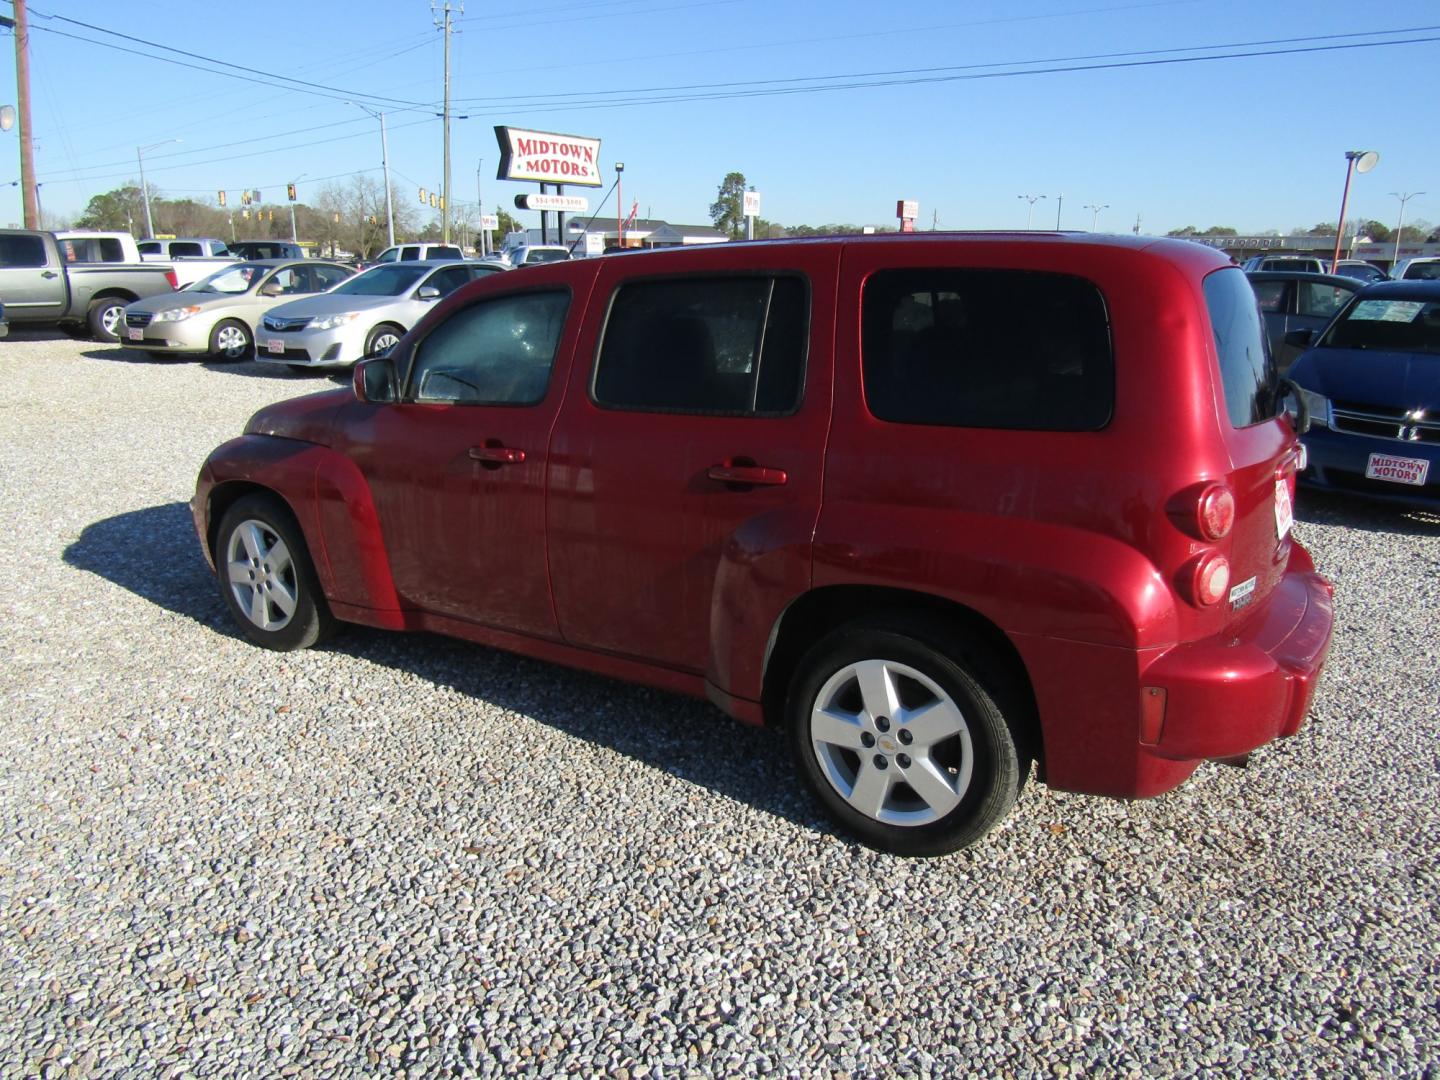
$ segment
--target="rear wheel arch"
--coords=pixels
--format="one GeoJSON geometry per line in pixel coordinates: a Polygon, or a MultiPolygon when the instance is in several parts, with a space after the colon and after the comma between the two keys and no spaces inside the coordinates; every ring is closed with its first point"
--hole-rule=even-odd
{"type": "Polygon", "coordinates": [[[982,614],[962,604],[925,593],[871,586],[828,586],[812,590],[792,602],[776,622],[767,645],[763,681],[763,707],[766,726],[781,726],[784,722],[787,695],[797,666],[810,648],[829,633],[848,623],[887,628],[909,634],[968,663],[978,672],[991,693],[1005,698],[1022,729],[1017,733],[1044,773],[1043,741],[1034,692],[1027,668],[1017,650],[1000,628],[982,614]]]}

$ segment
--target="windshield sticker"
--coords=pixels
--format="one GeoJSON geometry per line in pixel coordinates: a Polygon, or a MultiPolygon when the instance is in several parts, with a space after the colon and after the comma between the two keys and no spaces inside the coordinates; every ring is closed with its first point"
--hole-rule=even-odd
{"type": "Polygon", "coordinates": [[[1413,322],[1424,306],[1424,301],[1383,300],[1364,300],[1357,304],[1349,316],[1349,320],[1360,320],[1405,323],[1413,322]]]}

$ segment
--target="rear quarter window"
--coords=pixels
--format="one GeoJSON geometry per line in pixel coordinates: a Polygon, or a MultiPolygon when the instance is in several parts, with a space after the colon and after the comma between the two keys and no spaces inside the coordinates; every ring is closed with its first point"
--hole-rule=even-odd
{"type": "Polygon", "coordinates": [[[1241,270],[1231,267],[1215,271],[1204,279],[1203,290],[1216,348],[1226,412],[1233,427],[1242,428],[1271,419],[1276,415],[1278,373],[1268,349],[1262,320],[1254,291],[1241,270]]]}
{"type": "Polygon", "coordinates": [[[889,422],[963,427],[1069,431],[1097,430],[1109,424],[1114,402],[1114,365],[1108,316],[1102,295],[1093,283],[1069,275],[1024,271],[953,269],[906,269],[877,273],[866,282],[862,304],[862,361],[866,403],[873,416],[889,422]]]}

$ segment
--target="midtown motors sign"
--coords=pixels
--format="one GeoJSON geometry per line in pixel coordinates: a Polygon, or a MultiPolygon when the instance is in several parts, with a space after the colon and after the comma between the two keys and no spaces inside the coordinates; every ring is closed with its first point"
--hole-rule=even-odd
{"type": "Polygon", "coordinates": [[[496,179],[602,187],[599,161],[600,139],[496,126],[495,131],[502,156],[496,179]]]}

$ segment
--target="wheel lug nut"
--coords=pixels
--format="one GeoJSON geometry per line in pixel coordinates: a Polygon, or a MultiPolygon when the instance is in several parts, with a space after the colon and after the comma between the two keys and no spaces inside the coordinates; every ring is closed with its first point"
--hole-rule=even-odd
{"type": "Polygon", "coordinates": [[[898,739],[902,744],[909,745],[913,742],[913,735],[908,729],[902,728],[897,734],[898,739]]]}
{"type": "Polygon", "coordinates": [[[891,725],[890,719],[884,716],[875,717],[875,725],[878,730],[883,733],[889,730],[891,725]]]}
{"type": "Polygon", "coordinates": [[[897,763],[901,769],[908,769],[911,764],[911,758],[907,755],[902,753],[897,756],[897,763]]]}
{"type": "Polygon", "coordinates": [[[888,768],[889,760],[884,754],[876,754],[873,759],[874,764],[877,769],[884,770],[888,768]]]}
{"type": "Polygon", "coordinates": [[[862,745],[867,748],[870,748],[874,746],[876,741],[874,736],[868,732],[862,732],[861,737],[862,745]]]}

